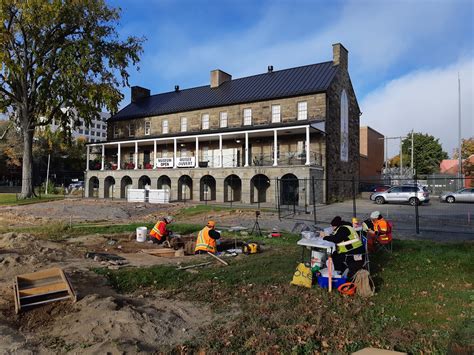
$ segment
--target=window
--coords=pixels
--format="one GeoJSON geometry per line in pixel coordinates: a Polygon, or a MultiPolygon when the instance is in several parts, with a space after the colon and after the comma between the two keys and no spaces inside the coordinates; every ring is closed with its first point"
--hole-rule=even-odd
{"type": "Polygon", "coordinates": [[[272,105],[272,123],[276,123],[281,122],[281,109],[280,105],[272,105]]]}
{"type": "Polygon", "coordinates": [[[104,131],[102,134],[102,137],[106,137],[106,133],[104,131]]]}
{"type": "Polygon", "coordinates": [[[168,152],[167,148],[163,148],[162,151],[162,157],[168,157],[168,152]]]}
{"type": "Polygon", "coordinates": [[[181,132],[186,132],[187,130],[187,119],[186,117],[182,117],[181,120],[181,132]]]}
{"type": "Polygon", "coordinates": [[[118,127],[115,125],[113,125],[113,136],[114,138],[118,138],[118,127]]]}
{"type": "Polygon", "coordinates": [[[392,188],[388,190],[387,191],[387,192],[392,193],[401,193],[402,191],[402,187],[395,187],[393,188],[392,188]]]}
{"type": "Polygon", "coordinates": [[[85,134],[88,135],[89,135],[89,130],[85,130],[85,134]]]}
{"type": "Polygon", "coordinates": [[[202,117],[202,129],[209,129],[209,114],[203,114],[202,117]]]}
{"type": "Polygon", "coordinates": [[[227,112],[220,112],[220,127],[222,128],[226,128],[228,125],[228,121],[227,112]]]}
{"type": "Polygon", "coordinates": [[[167,134],[169,133],[168,128],[168,120],[163,120],[162,123],[162,134],[167,134]]]}
{"type": "Polygon", "coordinates": [[[83,134],[83,129],[79,129],[79,134],[83,134]]]}
{"type": "Polygon", "coordinates": [[[106,130],[107,126],[106,125],[102,125],[102,129],[105,130],[106,130]]]}
{"type": "Polygon", "coordinates": [[[130,123],[128,129],[129,127],[129,137],[134,137],[135,135],[135,125],[134,123],[130,123]]]}
{"type": "Polygon", "coordinates": [[[298,114],[297,119],[300,120],[306,120],[307,118],[307,102],[298,102],[298,114]]]}
{"type": "Polygon", "coordinates": [[[403,187],[402,188],[402,192],[415,193],[418,191],[418,188],[414,186],[405,186],[403,187]]]}
{"type": "Polygon", "coordinates": [[[186,147],[182,147],[180,150],[180,157],[186,157],[188,152],[186,147]]]}
{"type": "Polygon", "coordinates": [[[201,151],[202,153],[202,161],[209,161],[209,147],[203,147],[201,151]]]}
{"type": "Polygon", "coordinates": [[[135,153],[131,152],[129,154],[129,162],[134,162],[134,154],[135,153]]]}
{"type": "Polygon", "coordinates": [[[304,141],[298,141],[297,144],[297,154],[300,155],[304,153],[305,147],[304,141]]]}
{"type": "Polygon", "coordinates": [[[151,123],[150,121],[146,121],[145,124],[145,135],[150,135],[151,131],[151,123]]]}
{"type": "Polygon", "coordinates": [[[244,121],[244,125],[252,125],[252,110],[249,108],[243,110],[244,121]]]}

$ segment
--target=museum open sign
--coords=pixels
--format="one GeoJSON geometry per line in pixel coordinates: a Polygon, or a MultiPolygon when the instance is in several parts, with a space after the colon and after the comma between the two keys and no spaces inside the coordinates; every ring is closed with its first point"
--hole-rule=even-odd
{"type": "Polygon", "coordinates": [[[158,168],[172,168],[173,166],[173,158],[157,158],[156,160],[157,164],[156,164],[158,168]]]}

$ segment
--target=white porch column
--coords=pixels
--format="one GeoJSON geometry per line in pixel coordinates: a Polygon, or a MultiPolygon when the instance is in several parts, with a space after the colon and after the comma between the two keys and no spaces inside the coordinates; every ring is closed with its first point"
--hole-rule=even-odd
{"type": "Polygon", "coordinates": [[[101,170],[103,171],[105,167],[105,146],[106,145],[102,144],[102,150],[101,165],[101,170]]]}
{"type": "Polygon", "coordinates": [[[135,144],[135,148],[134,161],[134,169],[137,170],[138,168],[138,143],[136,140],[135,144]]]}
{"type": "Polygon", "coordinates": [[[173,158],[174,156],[173,163],[173,168],[177,168],[177,141],[175,137],[174,140],[174,153],[173,158]]]}
{"type": "Polygon", "coordinates": [[[117,164],[117,170],[120,170],[121,168],[121,145],[122,144],[118,143],[118,147],[117,164]]]}
{"type": "Polygon", "coordinates": [[[198,168],[199,166],[199,142],[198,137],[196,137],[195,146],[195,168],[198,168]]]}
{"type": "Polygon", "coordinates": [[[249,155],[248,138],[248,132],[245,132],[245,165],[243,166],[248,167],[249,165],[249,155]]]}
{"type": "Polygon", "coordinates": [[[154,159],[153,168],[156,169],[157,167],[157,142],[158,141],[154,140],[154,159]]]}
{"type": "Polygon", "coordinates": [[[86,147],[86,171],[89,171],[89,167],[90,153],[90,147],[88,144],[86,147]]]}
{"type": "Polygon", "coordinates": [[[277,150],[278,146],[277,141],[277,130],[274,130],[274,153],[273,162],[273,166],[278,166],[278,159],[277,150]]]}
{"type": "Polygon", "coordinates": [[[219,138],[219,167],[222,168],[223,166],[223,160],[222,143],[222,136],[220,133],[219,138]]]}
{"type": "Polygon", "coordinates": [[[306,128],[306,143],[305,141],[306,148],[305,146],[306,152],[306,161],[305,165],[310,165],[310,128],[308,125],[306,128]]]}

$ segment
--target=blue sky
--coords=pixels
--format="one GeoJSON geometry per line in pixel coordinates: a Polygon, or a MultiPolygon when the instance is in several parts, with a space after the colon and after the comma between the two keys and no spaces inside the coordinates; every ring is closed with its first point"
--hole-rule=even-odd
{"type": "MultiPolygon", "coordinates": [[[[402,135],[413,129],[438,136],[444,148],[450,155],[457,142],[457,72],[461,75],[462,96],[463,137],[474,136],[473,109],[474,15],[473,0],[372,1],[365,0],[343,1],[311,1],[307,0],[279,1],[236,1],[108,0],[111,5],[122,8],[122,18],[119,32],[121,36],[142,36],[147,37],[139,71],[132,70],[130,84],[147,87],[154,93],[170,91],[177,85],[186,88],[209,84],[209,71],[218,68],[232,74],[234,78],[265,72],[268,65],[273,65],[275,70],[332,60],[332,43],[341,42],[349,51],[349,70],[362,111],[361,124],[371,126],[387,136],[402,135]]],[[[123,90],[125,96],[122,107],[129,102],[129,88],[123,90]]],[[[392,145],[390,154],[397,153],[392,145]]]]}

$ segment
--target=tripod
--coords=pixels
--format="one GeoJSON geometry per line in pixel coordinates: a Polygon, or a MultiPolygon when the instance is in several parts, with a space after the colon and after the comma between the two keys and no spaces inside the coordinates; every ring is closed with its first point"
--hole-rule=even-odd
{"type": "Polygon", "coordinates": [[[250,234],[253,235],[255,231],[255,235],[261,237],[263,236],[258,220],[260,214],[258,210],[256,213],[256,215],[255,222],[252,229],[250,234]]]}

